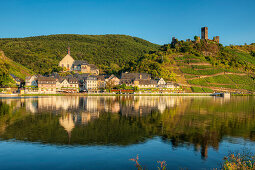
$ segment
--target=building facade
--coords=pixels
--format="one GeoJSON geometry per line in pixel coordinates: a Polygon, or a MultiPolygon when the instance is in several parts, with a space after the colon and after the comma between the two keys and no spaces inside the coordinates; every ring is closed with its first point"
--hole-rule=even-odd
{"type": "Polygon", "coordinates": [[[75,93],[79,92],[79,84],[78,79],[74,78],[60,78],[58,79],[57,80],[56,85],[56,89],[58,92],[62,92],[75,93]]]}
{"type": "Polygon", "coordinates": [[[56,79],[52,77],[38,77],[38,93],[41,94],[56,94],[56,79]]]}
{"type": "Polygon", "coordinates": [[[67,71],[71,71],[83,73],[87,73],[92,74],[99,75],[99,70],[96,65],[92,64],[88,64],[88,62],[86,61],[78,60],[74,60],[70,54],[70,49],[68,49],[68,54],[59,62],[59,66],[63,68],[63,69],[67,71]]]}
{"type": "Polygon", "coordinates": [[[93,92],[97,91],[98,86],[97,85],[97,77],[95,76],[91,76],[93,75],[86,77],[84,80],[83,85],[83,89],[84,89],[88,92],[93,92]]]}

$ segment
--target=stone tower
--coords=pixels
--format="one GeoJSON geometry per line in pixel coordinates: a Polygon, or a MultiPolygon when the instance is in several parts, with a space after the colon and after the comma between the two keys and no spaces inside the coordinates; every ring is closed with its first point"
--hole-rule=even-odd
{"type": "Polygon", "coordinates": [[[213,41],[214,41],[218,43],[219,43],[219,36],[215,36],[214,38],[213,36],[213,41]]]}
{"type": "Polygon", "coordinates": [[[208,27],[202,27],[201,30],[201,39],[206,40],[208,39],[208,27]]]}

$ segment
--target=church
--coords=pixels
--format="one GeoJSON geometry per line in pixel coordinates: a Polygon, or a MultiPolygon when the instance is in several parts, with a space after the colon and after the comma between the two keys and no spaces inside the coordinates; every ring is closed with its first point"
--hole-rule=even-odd
{"type": "Polygon", "coordinates": [[[59,66],[63,68],[68,71],[73,71],[77,73],[86,73],[90,74],[99,75],[99,70],[96,65],[92,64],[90,64],[86,61],[78,60],[74,60],[70,54],[70,47],[68,47],[68,52],[66,56],[59,62],[59,66]]]}

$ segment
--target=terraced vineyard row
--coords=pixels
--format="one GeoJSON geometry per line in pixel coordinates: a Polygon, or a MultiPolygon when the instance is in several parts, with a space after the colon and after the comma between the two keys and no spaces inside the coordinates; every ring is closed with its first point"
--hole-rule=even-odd
{"type": "Polygon", "coordinates": [[[212,87],[212,86],[216,87],[220,87],[236,89],[242,89],[251,90],[255,90],[255,80],[254,80],[250,77],[247,75],[245,76],[235,75],[231,74],[233,75],[218,75],[218,76],[202,78],[198,79],[188,80],[188,83],[192,85],[196,85],[203,86],[212,87]]]}

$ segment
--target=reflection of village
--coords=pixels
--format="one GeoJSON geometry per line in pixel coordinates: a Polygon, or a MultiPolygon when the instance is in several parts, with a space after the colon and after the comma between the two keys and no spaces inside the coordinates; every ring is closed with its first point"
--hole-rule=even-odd
{"type": "Polygon", "coordinates": [[[144,115],[149,114],[154,110],[163,113],[165,109],[173,107],[177,105],[181,102],[182,98],[180,97],[175,97],[167,96],[163,97],[157,96],[119,96],[90,96],[86,97],[72,96],[65,97],[59,96],[54,96],[50,97],[28,98],[22,98],[17,100],[16,107],[24,106],[27,112],[29,112],[33,114],[37,113],[50,111],[55,112],[62,115],[62,119],[61,117],[60,122],[69,133],[72,128],[68,127],[73,124],[73,129],[75,124],[86,124],[90,121],[98,118],[100,114],[107,112],[114,113],[118,113],[124,116],[134,115],[133,116],[139,115],[140,116],[144,115]]]}
{"type": "MultiPolygon", "coordinates": [[[[56,96],[51,97],[29,98],[26,98],[20,100],[26,103],[26,110],[32,113],[40,112],[45,111],[61,111],[61,113],[69,114],[75,114],[79,113],[81,115],[91,114],[92,115],[99,115],[99,113],[109,112],[112,113],[119,113],[123,115],[142,115],[151,113],[152,110],[157,110],[163,113],[165,109],[173,107],[179,104],[182,99],[181,97],[171,97],[167,96],[163,97],[157,96],[107,96],[101,97],[103,96],[90,96],[86,97],[70,96],[66,97],[56,96]]],[[[81,122],[83,125],[87,121],[81,122]]],[[[82,118],[78,120],[84,120],[82,118]]]]}
{"type": "Polygon", "coordinates": [[[53,97],[19,98],[1,101],[9,105],[14,106],[15,109],[22,108],[26,110],[26,114],[33,114],[31,115],[51,113],[57,115],[59,123],[67,133],[69,137],[69,143],[75,127],[81,125],[86,126],[96,120],[100,120],[100,115],[108,113],[115,114],[126,117],[130,116],[135,117],[149,116],[154,112],[167,116],[173,117],[173,119],[168,118],[160,120],[166,122],[162,127],[162,131],[154,134],[161,136],[162,134],[162,139],[171,142],[173,147],[177,147],[188,142],[189,144],[193,144],[196,151],[200,151],[203,158],[208,157],[208,148],[212,147],[217,150],[219,146],[219,135],[217,131],[209,131],[205,133],[199,133],[195,134],[185,131],[185,128],[195,128],[199,129],[204,124],[199,120],[197,116],[193,117],[195,112],[196,115],[204,115],[209,114],[207,108],[200,106],[201,102],[212,102],[218,106],[225,105],[231,101],[223,98],[201,97],[201,101],[196,104],[198,100],[193,97],[163,96],[89,96],[87,97],[71,96],[64,97],[60,96],[51,96],[53,97]],[[172,110],[171,114],[165,114],[172,110]],[[187,119],[191,115],[193,119],[187,119]],[[187,110],[193,110],[190,112],[187,110]]]}

